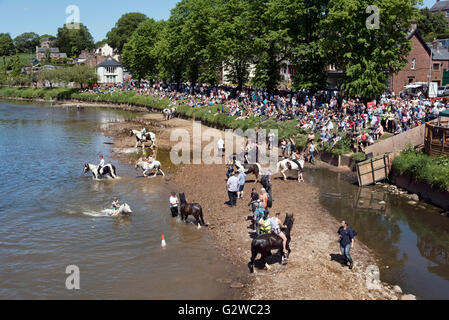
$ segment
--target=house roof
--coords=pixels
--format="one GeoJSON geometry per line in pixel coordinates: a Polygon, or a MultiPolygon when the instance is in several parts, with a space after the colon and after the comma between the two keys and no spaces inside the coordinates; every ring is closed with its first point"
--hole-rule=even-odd
{"type": "Polygon", "coordinates": [[[47,50],[51,53],[59,53],[59,48],[37,48],[37,52],[40,53],[46,53],[47,51],[47,50]]]}
{"type": "Polygon", "coordinates": [[[431,12],[440,11],[449,10],[449,1],[437,1],[430,9],[431,12]]]}
{"type": "Polygon", "coordinates": [[[122,66],[119,62],[114,59],[110,57],[111,58],[109,58],[105,60],[101,63],[96,66],[98,67],[122,67],[122,66]]]}

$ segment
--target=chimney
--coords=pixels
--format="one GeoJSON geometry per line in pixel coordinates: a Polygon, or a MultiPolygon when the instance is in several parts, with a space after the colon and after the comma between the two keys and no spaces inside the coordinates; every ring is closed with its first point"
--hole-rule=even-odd
{"type": "Polygon", "coordinates": [[[435,37],[432,43],[432,46],[434,50],[439,51],[439,43],[437,39],[435,37]]]}
{"type": "Polygon", "coordinates": [[[414,20],[411,22],[411,31],[415,30],[416,28],[417,30],[417,22],[418,21],[414,20]]]}

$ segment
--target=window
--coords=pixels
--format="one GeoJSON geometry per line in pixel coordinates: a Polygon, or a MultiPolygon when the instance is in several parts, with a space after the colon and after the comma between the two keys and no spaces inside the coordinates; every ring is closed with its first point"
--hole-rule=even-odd
{"type": "Polygon", "coordinates": [[[445,12],[447,18],[448,16],[449,18],[449,10],[447,12],[446,10],[446,14],[445,12]]]}
{"type": "Polygon", "coordinates": [[[414,70],[415,70],[416,59],[414,57],[411,62],[411,69],[414,70]]]}
{"type": "Polygon", "coordinates": [[[440,66],[440,64],[438,63],[434,63],[433,66],[433,70],[438,71],[440,66]]]}

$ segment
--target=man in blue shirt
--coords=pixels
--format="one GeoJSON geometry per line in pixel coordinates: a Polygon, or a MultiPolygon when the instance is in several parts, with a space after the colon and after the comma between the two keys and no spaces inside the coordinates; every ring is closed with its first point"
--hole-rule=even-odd
{"type": "Polygon", "coordinates": [[[243,169],[240,169],[239,172],[240,172],[238,176],[239,185],[239,189],[237,195],[238,198],[243,198],[244,188],[246,180],[246,174],[243,169]]]}
{"type": "Polygon", "coordinates": [[[354,246],[354,234],[353,230],[349,227],[346,221],[342,221],[341,226],[338,231],[339,236],[339,240],[341,253],[344,256],[345,262],[344,264],[346,267],[348,260],[350,263],[349,269],[353,269],[353,262],[352,258],[350,254],[350,248],[351,250],[354,246]]]}

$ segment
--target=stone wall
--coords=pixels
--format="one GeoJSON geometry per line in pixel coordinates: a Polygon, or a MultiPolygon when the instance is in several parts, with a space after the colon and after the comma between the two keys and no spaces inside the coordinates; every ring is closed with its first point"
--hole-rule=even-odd
{"type": "Polygon", "coordinates": [[[366,148],[365,153],[369,156],[375,157],[389,153],[398,153],[406,148],[411,143],[414,147],[420,145],[424,144],[425,132],[425,125],[420,126],[406,132],[378,142],[366,148]]]}

